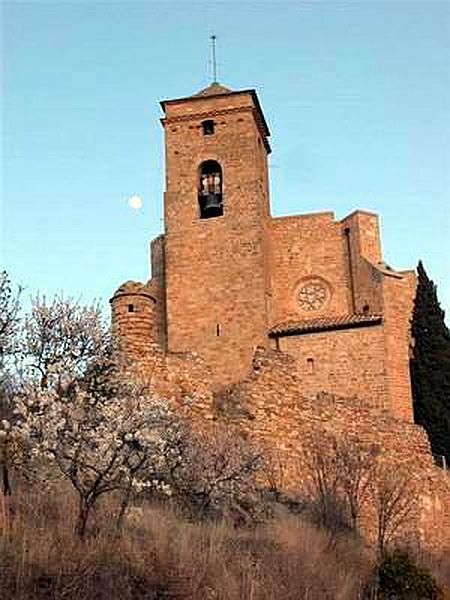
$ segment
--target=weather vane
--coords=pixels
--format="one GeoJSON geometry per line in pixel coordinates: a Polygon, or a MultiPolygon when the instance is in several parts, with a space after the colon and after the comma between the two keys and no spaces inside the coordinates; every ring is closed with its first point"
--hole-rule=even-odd
{"type": "Polygon", "coordinates": [[[212,63],[213,71],[213,82],[217,82],[217,71],[216,50],[216,35],[212,35],[210,36],[211,44],[212,63]]]}

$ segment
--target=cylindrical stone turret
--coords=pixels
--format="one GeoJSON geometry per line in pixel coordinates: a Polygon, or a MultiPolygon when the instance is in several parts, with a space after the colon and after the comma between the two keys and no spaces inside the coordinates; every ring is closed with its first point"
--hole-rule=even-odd
{"type": "Polygon", "coordinates": [[[125,351],[132,357],[138,358],[150,349],[157,341],[155,308],[156,300],[150,292],[147,286],[139,282],[129,281],[120,286],[116,291],[110,301],[112,313],[112,324],[113,334],[123,341],[125,351]]]}

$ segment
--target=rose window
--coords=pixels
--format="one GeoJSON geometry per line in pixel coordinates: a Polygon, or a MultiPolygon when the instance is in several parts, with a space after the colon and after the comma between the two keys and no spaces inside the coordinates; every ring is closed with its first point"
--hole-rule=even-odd
{"type": "Polygon", "coordinates": [[[297,296],[299,304],[301,309],[309,311],[315,311],[321,309],[325,304],[328,299],[329,295],[328,287],[325,282],[317,278],[312,278],[302,284],[298,291],[297,296]]]}

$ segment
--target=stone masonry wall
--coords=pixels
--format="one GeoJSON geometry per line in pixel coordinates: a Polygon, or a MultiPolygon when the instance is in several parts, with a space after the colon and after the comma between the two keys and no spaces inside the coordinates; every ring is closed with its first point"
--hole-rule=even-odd
{"type": "Polygon", "coordinates": [[[333,212],[321,213],[272,219],[270,223],[271,250],[272,256],[270,275],[272,287],[272,312],[270,318],[271,326],[282,322],[325,315],[342,315],[352,313],[349,289],[348,272],[345,254],[345,243],[339,225],[335,222],[333,212]],[[323,279],[329,288],[330,297],[323,307],[312,314],[300,308],[297,298],[297,289],[309,277],[318,277],[323,279]]]}
{"type": "Polygon", "coordinates": [[[167,343],[166,294],[165,252],[165,239],[164,235],[160,235],[151,242],[151,269],[152,277],[149,285],[156,300],[155,313],[155,322],[156,328],[154,341],[158,342],[162,348],[167,349],[167,343]]]}
{"type": "Polygon", "coordinates": [[[340,222],[335,220],[333,212],[328,212],[276,218],[270,220],[271,253],[270,276],[272,288],[272,308],[270,319],[272,325],[282,322],[296,319],[330,315],[339,315],[368,312],[373,313],[382,311],[381,289],[376,279],[372,277],[372,267],[367,261],[377,262],[381,260],[381,251],[377,216],[363,211],[356,211],[340,222]],[[323,307],[312,312],[303,310],[298,304],[296,293],[301,283],[311,277],[321,278],[329,285],[330,297],[323,307]]]}
{"type": "Polygon", "coordinates": [[[354,312],[361,313],[366,311],[371,313],[382,312],[382,290],[374,268],[381,260],[381,245],[379,233],[378,216],[364,211],[355,211],[341,221],[342,231],[350,248],[350,256],[346,248],[347,259],[351,260],[352,279],[354,295],[354,312]]]}
{"type": "MultiPolygon", "coordinates": [[[[433,551],[450,551],[450,472],[445,472],[434,465],[426,432],[420,427],[393,416],[390,411],[377,409],[359,398],[348,398],[322,393],[310,398],[303,395],[305,377],[296,369],[296,360],[283,352],[260,349],[256,353],[251,376],[234,388],[223,402],[221,408],[222,418],[238,424],[248,435],[261,441],[283,466],[285,487],[292,490],[301,490],[305,482],[304,450],[314,431],[328,431],[338,436],[351,437],[371,446],[375,445],[381,449],[385,460],[395,469],[397,465],[404,465],[418,483],[420,490],[416,515],[413,522],[408,522],[407,535],[415,534],[424,546],[433,551]]],[[[369,537],[373,535],[373,512],[369,506],[363,517],[363,527],[369,537]]]]}
{"type": "Polygon", "coordinates": [[[416,282],[414,272],[403,272],[401,278],[389,276],[383,276],[383,302],[384,326],[386,353],[386,371],[392,412],[406,420],[413,421],[413,409],[409,370],[410,324],[416,282]]]}
{"type": "Polygon", "coordinates": [[[308,396],[324,391],[350,397],[354,395],[374,407],[383,408],[388,407],[388,394],[386,378],[384,332],[382,324],[377,326],[313,333],[279,338],[279,349],[288,353],[297,360],[296,368],[302,378],[302,386],[303,394],[308,396]]]}

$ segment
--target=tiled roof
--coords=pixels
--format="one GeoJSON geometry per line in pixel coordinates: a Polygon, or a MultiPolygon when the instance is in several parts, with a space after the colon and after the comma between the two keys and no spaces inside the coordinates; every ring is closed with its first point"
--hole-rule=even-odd
{"type": "Polygon", "coordinates": [[[213,96],[232,93],[232,90],[222,85],[217,82],[213,82],[207,87],[196,93],[191,96],[194,97],[204,97],[213,96]]]}
{"type": "Polygon", "coordinates": [[[269,331],[269,337],[275,337],[293,335],[298,335],[315,332],[322,331],[353,328],[380,324],[382,321],[382,314],[376,314],[367,315],[359,314],[350,314],[350,315],[319,317],[312,319],[285,322],[272,327],[269,331]]]}

